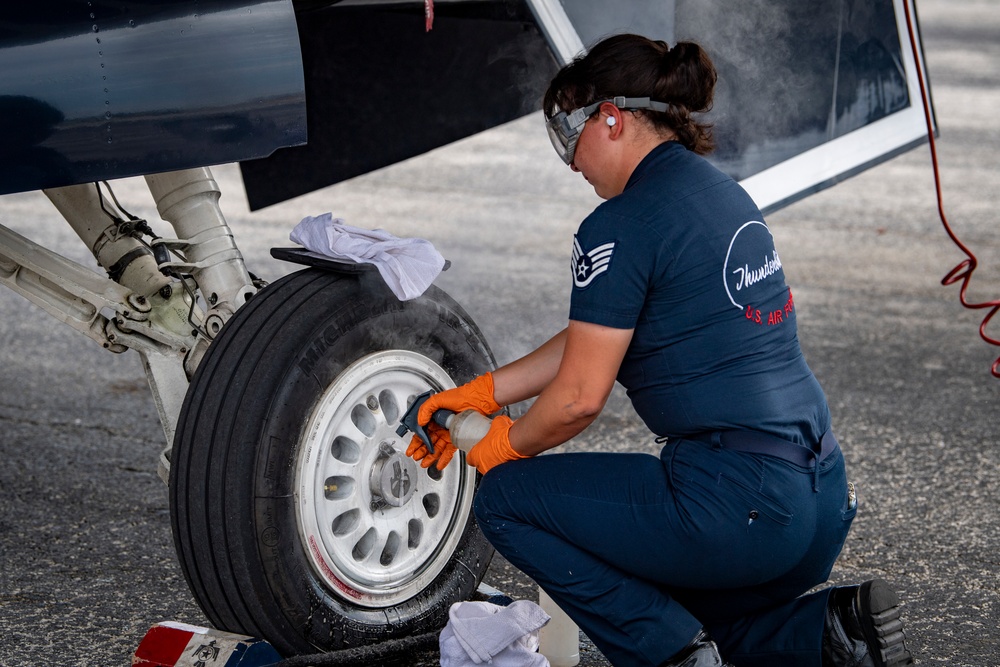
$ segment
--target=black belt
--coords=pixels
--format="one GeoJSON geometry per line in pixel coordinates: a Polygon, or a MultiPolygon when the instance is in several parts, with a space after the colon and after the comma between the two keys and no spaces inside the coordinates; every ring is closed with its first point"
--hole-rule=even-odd
{"type": "Polygon", "coordinates": [[[741,431],[733,430],[703,433],[678,438],[700,442],[724,449],[740,452],[773,456],[805,468],[814,468],[814,490],[818,490],[818,464],[840,446],[832,432],[828,431],[822,436],[818,445],[812,448],[785,440],[776,436],[754,431],[741,431]]]}

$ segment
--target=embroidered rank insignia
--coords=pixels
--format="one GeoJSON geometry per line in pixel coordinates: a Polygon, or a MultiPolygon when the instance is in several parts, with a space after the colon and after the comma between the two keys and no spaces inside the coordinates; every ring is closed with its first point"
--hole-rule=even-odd
{"type": "Polygon", "coordinates": [[[595,278],[608,270],[615,246],[615,242],[610,242],[600,245],[585,253],[580,246],[578,239],[574,236],[572,259],[572,267],[575,288],[584,288],[591,284],[595,278]]]}

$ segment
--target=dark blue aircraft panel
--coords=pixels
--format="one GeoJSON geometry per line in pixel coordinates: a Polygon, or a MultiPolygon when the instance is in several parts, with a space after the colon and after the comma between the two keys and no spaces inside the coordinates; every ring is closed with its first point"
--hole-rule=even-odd
{"type": "Polygon", "coordinates": [[[5,2],[0,10],[0,128],[0,194],[228,162],[269,155],[277,148],[306,142],[303,74],[294,17],[290,0],[47,0],[43,2],[5,2]]]}

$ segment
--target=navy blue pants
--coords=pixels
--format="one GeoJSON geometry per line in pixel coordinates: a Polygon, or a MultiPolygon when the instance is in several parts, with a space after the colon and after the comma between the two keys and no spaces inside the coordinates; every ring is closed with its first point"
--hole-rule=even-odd
{"type": "Polygon", "coordinates": [[[856,510],[848,508],[846,473],[839,448],[818,464],[818,472],[774,457],[726,450],[710,444],[680,440],[666,445],[659,458],[645,454],[576,453],[541,456],[498,465],[483,477],[474,507],[481,529],[499,553],[536,582],[558,603],[615,666],[661,665],[686,646],[703,626],[720,646],[722,657],[740,667],[820,666],[824,616],[829,590],[803,595],[826,580],[845,540],[856,510]]]}

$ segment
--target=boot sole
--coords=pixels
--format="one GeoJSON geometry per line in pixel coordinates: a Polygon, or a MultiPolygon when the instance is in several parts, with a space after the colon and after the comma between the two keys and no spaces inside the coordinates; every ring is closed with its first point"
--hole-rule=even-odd
{"type": "Polygon", "coordinates": [[[880,579],[863,583],[857,591],[857,608],[859,612],[861,626],[872,657],[876,667],[900,667],[914,664],[912,654],[906,649],[900,610],[900,600],[888,583],[880,579]]]}

